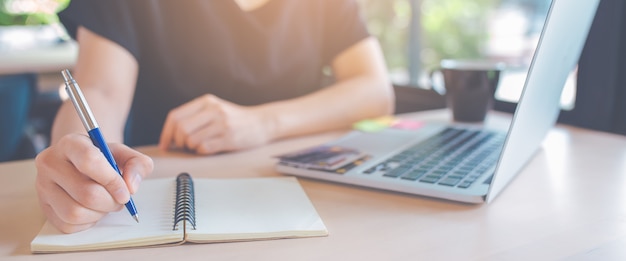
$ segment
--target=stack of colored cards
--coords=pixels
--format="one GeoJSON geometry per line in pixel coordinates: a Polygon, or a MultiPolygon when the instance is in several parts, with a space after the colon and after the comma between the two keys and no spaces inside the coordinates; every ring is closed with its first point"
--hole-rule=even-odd
{"type": "Polygon", "coordinates": [[[360,164],[367,156],[360,152],[352,149],[336,146],[319,146],[283,155],[277,156],[281,164],[287,165],[300,168],[312,169],[343,173],[350,167],[360,164]]]}

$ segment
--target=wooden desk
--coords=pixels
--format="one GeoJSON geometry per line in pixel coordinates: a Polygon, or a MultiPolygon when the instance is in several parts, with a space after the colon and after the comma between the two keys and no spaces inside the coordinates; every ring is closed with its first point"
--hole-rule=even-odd
{"type": "MultiPolygon", "coordinates": [[[[217,244],[205,244],[143,249],[43,255],[30,255],[29,244],[45,220],[38,206],[34,184],[36,171],[32,160],[0,164],[0,260],[174,260],[192,259],[213,260],[485,260],[552,260],[564,258],[592,260],[626,260],[626,137],[563,126],[559,126],[549,133],[543,148],[509,187],[491,205],[468,205],[427,198],[304,179],[300,181],[331,233],[329,237],[217,244]]],[[[151,177],[172,176],[186,170],[196,176],[213,177],[247,177],[280,175],[272,168],[275,161],[269,156],[316,144],[338,137],[341,131],[276,142],[267,146],[242,152],[206,157],[159,152],[155,147],[139,148],[155,158],[155,171],[151,177]]],[[[447,111],[433,111],[414,115],[423,118],[448,119],[447,111]]]]}

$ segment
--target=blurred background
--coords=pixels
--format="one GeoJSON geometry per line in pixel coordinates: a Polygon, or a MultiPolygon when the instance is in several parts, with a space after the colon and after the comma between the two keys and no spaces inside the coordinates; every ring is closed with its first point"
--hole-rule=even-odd
{"type": "MultiPolygon", "coordinates": [[[[371,33],[378,37],[381,43],[392,80],[396,85],[430,89],[430,71],[437,66],[442,59],[472,59],[501,61],[507,64],[508,68],[502,76],[496,95],[497,99],[507,102],[517,102],[521,93],[526,75],[546,17],[552,0],[386,0],[358,0],[371,33]]],[[[569,111],[574,107],[576,72],[572,72],[562,97],[562,108],[569,111]]]]}
{"type": "Polygon", "coordinates": [[[56,75],[61,68],[73,66],[76,56],[76,44],[69,40],[64,29],[58,22],[57,12],[66,7],[70,0],[0,0],[0,162],[34,157],[40,151],[47,146],[51,122],[60,103],[58,91],[60,81],[56,75]]]}
{"type": "MultiPolygon", "coordinates": [[[[527,71],[551,2],[545,0],[357,0],[369,30],[381,43],[391,77],[395,86],[426,90],[430,89],[429,72],[444,58],[487,59],[507,62],[509,66],[503,75],[496,95],[499,100],[513,103],[519,98],[527,71]]],[[[60,102],[59,89],[61,81],[59,71],[64,68],[71,68],[76,58],[77,45],[67,37],[55,14],[66,7],[70,0],[0,0],[0,161],[33,157],[39,151],[47,146],[50,124],[60,102]]],[[[576,71],[573,71],[562,97],[562,109],[573,111],[576,97],[576,71]]]]}

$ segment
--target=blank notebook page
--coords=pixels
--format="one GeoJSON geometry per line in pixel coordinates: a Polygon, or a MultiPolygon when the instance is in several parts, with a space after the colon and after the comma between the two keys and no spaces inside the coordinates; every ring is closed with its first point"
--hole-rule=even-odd
{"type": "Polygon", "coordinates": [[[195,196],[196,208],[197,230],[190,230],[188,225],[188,240],[197,242],[230,240],[235,239],[241,240],[258,238],[260,236],[267,238],[298,237],[304,236],[327,235],[326,228],[314,207],[295,178],[291,177],[284,177],[280,178],[232,179],[194,179],[196,198],[195,196]]]}

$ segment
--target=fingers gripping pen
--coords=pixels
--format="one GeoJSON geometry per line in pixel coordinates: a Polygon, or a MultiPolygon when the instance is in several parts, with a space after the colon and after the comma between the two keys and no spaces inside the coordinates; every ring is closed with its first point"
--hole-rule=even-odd
{"type": "MultiPolygon", "coordinates": [[[[66,69],[61,72],[65,81],[65,89],[69,96],[86,130],[94,145],[98,147],[109,163],[121,177],[121,173],[106,142],[92,113],[77,83],[70,74],[69,70],[66,69]]],[[[125,206],[133,218],[138,222],[138,213],[132,198],[125,204],[125,206]]]]}

